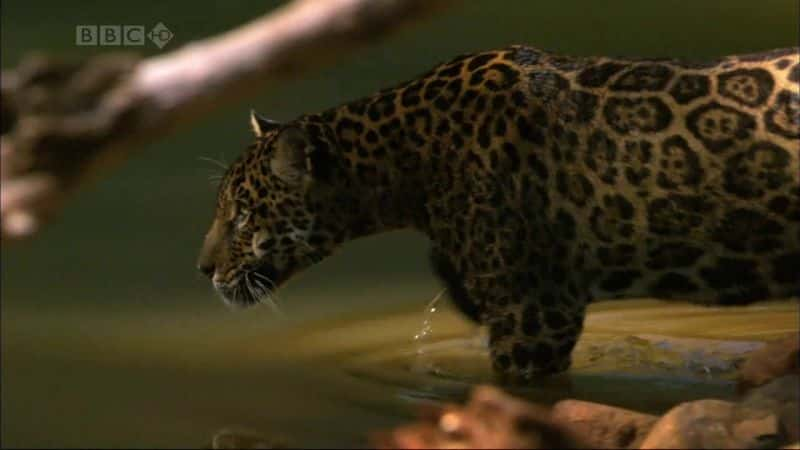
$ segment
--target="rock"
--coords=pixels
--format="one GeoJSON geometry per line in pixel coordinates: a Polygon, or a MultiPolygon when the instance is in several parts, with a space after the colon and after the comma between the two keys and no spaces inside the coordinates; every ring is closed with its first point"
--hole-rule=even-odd
{"type": "Polygon", "coordinates": [[[782,443],[788,443],[800,440],[800,375],[787,375],[776,379],[764,385],[751,390],[749,394],[739,404],[744,408],[765,410],[770,411],[777,416],[781,427],[781,434],[780,439],[782,443]]]}
{"type": "Polygon", "coordinates": [[[773,448],[788,441],[782,436],[779,420],[774,413],[766,413],[762,410],[750,410],[750,414],[754,417],[745,418],[737,422],[731,424],[731,433],[734,438],[738,442],[744,443],[749,448],[773,448]]]}
{"type": "Polygon", "coordinates": [[[800,337],[793,335],[784,339],[772,342],[751,354],[740,369],[738,389],[748,394],[738,403],[725,402],[717,400],[702,400],[679,405],[668,412],[657,422],[642,444],[642,448],[774,448],[800,440],[800,337]]]}
{"type": "Polygon", "coordinates": [[[654,426],[641,445],[641,449],[666,448],[773,448],[785,444],[778,416],[770,410],[752,408],[734,403],[720,400],[700,400],[681,404],[667,412],[654,426]]]}
{"type": "Polygon", "coordinates": [[[637,448],[659,417],[634,411],[602,404],[576,400],[564,400],[555,404],[552,410],[552,420],[561,423],[586,440],[595,448],[637,448]]]}
{"type": "Polygon", "coordinates": [[[800,335],[793,334],[783,339],[771,342],[762,348],[751,353],[740,369],[738,384],[739,391],[743,393],[757,386],[761,386],[774,379],[792,373],[800,373],[800,335]]]}
{"type": "Polygon", "coordinates": [[[580,438],[564,424],[553,420],[548,408],[518,400],[493,387],[483,386],[475,389],[468,403],[463,407],[452,405],[446,407],[437,414],[411,425],[401,427],[373,438],[373,444],[378,448],[398,448],[402,449],[427,448],[592,448],[590,444],[580,438]]]}
{"type": "Polygon", "coordinates": [[[687,402],[673,408],[660,418],[647,414],[606,405],[576,400],[563,400],[548,408],[514,398],[494,387],[477,387],[465,406],[448,405],[413,424],[398,428],[372,441],[377,448],[694,448],[779,448],[800,440],[800,375],[786,375],[753,389],[739,403],[710,399],[687,402]]]}
{"type": "Polygon", "coordinates": [[[730,446],[727,433],[719,424],[720,420],[730,416],[735,405],[729,402],[714,400],[703,400],[682,404],[670,410],[658,421],[639,447],[643,449],[660,448],[725,448],[730,446]],[[707,430],[697,429],[704,426],[707,430]]]}

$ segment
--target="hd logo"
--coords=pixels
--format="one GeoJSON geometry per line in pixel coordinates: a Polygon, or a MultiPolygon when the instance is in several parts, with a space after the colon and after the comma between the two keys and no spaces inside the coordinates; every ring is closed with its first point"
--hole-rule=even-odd
{"type": "Polygon", "coordinates": [[[147,38],[161,50],[175,36],[163,23],[159,23],[147,33],[144,25],[80,25],[76,27],[76,45],[81,46],[144,46],[147,38]]]}

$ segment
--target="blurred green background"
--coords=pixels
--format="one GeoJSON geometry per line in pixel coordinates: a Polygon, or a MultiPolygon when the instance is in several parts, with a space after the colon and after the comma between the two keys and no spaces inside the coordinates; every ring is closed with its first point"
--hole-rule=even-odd
{"type": "MultiPolygon", "coordinates": [[[[300,78],[278,83],[260,95],[242,103],[225,107],[197,123],[144,148],[121,169],[81,192],[54,224],[29,244],[2,247],[2,299],[5,308],[46,308],[52,306],[82,308],[131,308],[202,307],[213,302],[207,282],[195,273],[194,260],[212,213],[214,188],[208,177],[220,171],[213,165],[198,158],[202,156],[232,161],[250,141],[247,118],[250,106],[273,118],[283,120],[351,100],[411,77],[456,54],[515,43],[528,43],[547,49],[575,54],[656,55],[697,58],[795,45],[798,40],[798,2],[794,0],[720,0],[643,2],[634,0],[603,2],[568,0],[553,2],[470,0],[448,11],[336,61],[333,65],[300,78]]],[[[78,56],[106,49],[74,46],[75,25],[87,24],[166,24],[176,35],[164,52],[191,41],[227,30],[281,4],[275,1],[260,2],[257,8],[251,2],[74,2],[30,0],[4,2],[2,14],[2,68],[13,67],[24,53],[35,50],[78,56]]],[[[290,284],[283,296],[292,300],[285,308],[319,308],[304,295],[309,288],[327,291],[344,286],[354,302],[363,289],[429,281],[428,268],[422,257],[425,245],[415,238],[399,235],[346,248],[336,261],[311,270],[300,283],[290,284]]],[[[145,48],[151,54],[160,53],[152,44],[145,48]]]]}
{"type": "MultiPolygon", "coordinates": [[[[2,247],[2,432],[4,445],[120,445],[194,444],[176,437],[102,433],[89,426],[114,410],[86,401],[87,416],[68,407],[68,401],[87,395],[105,395],[130,386],[107,378],[92,385],[101,391],[82,392],[90,384],[64,377],[98,354],[118,352],[114,339],[121,333],[155,334],[167,331],[183,345],[200,345],[244,329],[255,332],[279,325],[266,308],[237,313],[226,309],[211,291],[210,284],[195,271],[195,257],[212,214],[214,187],[208,178],[220,169],[198,158],[202,156],[231,161],[250,141],[246,117],[251,106],[272,118],[284,120],[353,99],[407,79],[456,54],[518,43],[576,55],[601,54],[700,58],[798,45],[798,2],[794,0],[730,0],[594,1],[470,0],[337,60],[333,64],[299,78],[281,81],[246,102],[225,106],[202,120],[144,148],[123,167],[82,191],[51,226],[29,243],[2,247]],[[59,427],[63,414],[87,417],[78,431],[59,427]],[[62,380],[57,390],[46,391],[57,380],[62,380]]],[[[1,21],[3,69],[13,67],[27,51],[38,50],[78,57],[112,48],[74,46],[75,26],[90,24],[164,24],[176,35],[163,51],[233,28],[284,2],[138,1],[123,2],[34,0],[3,2],[1,21]]],[[[357,311],[421,308],[439,289],[428,268],[425,241],[410,233],[395,233],[353,243],[279,292],[283,309],[292,322],[342,317],[357,311]]],[[[158,368],[136,363],[141,373],[158,378],[158,368]]],[[[122,368],[140,356],[114,354],[122,368]]],[[[152,55],[162,52],[149,43],[143,50],[152,55]]]]}

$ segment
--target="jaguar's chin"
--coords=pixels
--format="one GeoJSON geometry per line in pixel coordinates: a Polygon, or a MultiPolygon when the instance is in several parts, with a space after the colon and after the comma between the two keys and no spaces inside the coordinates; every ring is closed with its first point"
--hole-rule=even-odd
{"type": "Polygon", "coordinates": [[[292,267],[279,271],[269,263],[260,263],[242,271],[232,282],[224,285],[215,283],[214,287],[226,304],[233,307],[242,308],[251,307],[263,302],[267,302],[274,306],[275,291],[293,275],[295,271],[292,267]]]}
{"type": "Polygon", "coordinates": [[[258,293],[248,289],[247,284],[244,280],[237,280],[239,281],[222,286],[215,286],[215,289],[225,304],[231,307],[238,308],[246,308],[254,306],[260,303],[263,297],[258,293]]]}

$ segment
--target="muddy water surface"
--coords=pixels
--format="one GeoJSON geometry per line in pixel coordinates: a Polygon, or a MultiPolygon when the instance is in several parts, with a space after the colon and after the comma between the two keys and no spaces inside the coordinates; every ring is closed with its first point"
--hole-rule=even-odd
{"type": "MultiPolygon", "coordinates": [[[[305,446],[364,445],[367,432],[407,421],[422,404],[461,399],[475,383],[491,382],[484,333],[459,317],[443,300],[423,310],[265,326],[264,322],[221,316],[218,310],[151,317],[126,314],[91,314],[52,310],[45,316],[16,311],[3,324],[3,446],[73,446],[199,447],[208,445],[211,436],[227,425],[258,430],[305,446]]],[[[548,402],[567,397],[601,401],[658,413],[681,401],[701,397],[727,398],[733,396],[733,375],[740,358],[767,341],[798,330],[798,302],[774,302],[741,308],[706,308],[641,300],[592,305],[585,332],[576,349],[573,371],[515,391],[531,399],[548,402]]]]}

